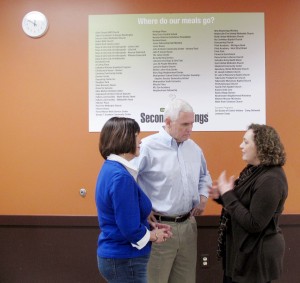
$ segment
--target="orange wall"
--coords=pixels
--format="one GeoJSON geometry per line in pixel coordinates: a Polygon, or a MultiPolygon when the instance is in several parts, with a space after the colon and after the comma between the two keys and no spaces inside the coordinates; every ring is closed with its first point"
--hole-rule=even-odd
{"type": "MultiPolygon", "coordinates": [[[[17,1],[0,0],[0,128],[1,132],[0,147],[0,214],[7,215],[96,215],[94,200],[94,187],[99,168],[103,162],[97,149],[98,134],[88,132],[88,15],[97,14],[162,13],[254,12],[265,12],[267,123],[275,127],[280,133],[288,155],[288,161],[285,167],[289,182],[290,190],[285,213],[294,214],[300,213],[300,196],[299,183],[296,170],[300,168],[299,154],[300,90],[299,68],[300,64],[300,0],[251,0],[247,1],[229,0],[172,0],[135,0],[44,0],[21,0],[17,1]],[[24,15],[31,10],[39,10],[45,13],[51,23],[48,33],[40,39],[30,39],[22,31],[21,22],[24,15]],[[88,192],[86,197],[82,198],[79,194],[80,187],[86,188],[88,192]]],[[[222,169],[227,169],[228,173],[237,175],[244,165],[242,161],[239,146],[243,132],[194,132],[193,137],[204,150],[212,176],[216,178],[222,169]]],[[[205,214],[219,214],[219,208],[210,200],[205,214]]]]}

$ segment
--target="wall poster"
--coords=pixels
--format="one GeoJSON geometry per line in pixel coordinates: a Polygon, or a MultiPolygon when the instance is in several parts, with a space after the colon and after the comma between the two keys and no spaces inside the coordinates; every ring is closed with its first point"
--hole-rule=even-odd
{"type": "Polygon", "coordinates": [[[89,15],[89,132],[100,132],[103,125],[111,116],[123,116],[134,118],[139,124],[142,131],[158,131],[163,122],[163,113],[165,105],[175,97],[185,99],[194,107],[195,116],[194,131],[244,131],[251,122],[264,124],[266,120],[265,99],[265,58],[264,13],[191,13],[187,14],[135,14],[113,15],[89,15]]]}

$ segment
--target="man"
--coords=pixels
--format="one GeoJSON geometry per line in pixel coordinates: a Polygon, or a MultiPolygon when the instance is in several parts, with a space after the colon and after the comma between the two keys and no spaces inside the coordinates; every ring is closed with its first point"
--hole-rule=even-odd
{"type": "Polygon", "coordinates": [[[153,207],[152,220],[167,224],[171,225],[173,236],[161,245],[152,245],[152,249],[148,269],[149,283],[194,283],[196,279],[197,241],[197,225],[194,216],[200,216],[206,205],[208,194],[208,188],[211,184],[211,179],[202,150],[190,137],[194,121],[194,113],[192,107],[186,102],[180,99],[175,99],[169,103],[165,109],[164,116],[165,126],[157,133],[149,136],[142,140],[140,156],[135,161],[139,170],[138,183],[151,200],[153,207]]]}

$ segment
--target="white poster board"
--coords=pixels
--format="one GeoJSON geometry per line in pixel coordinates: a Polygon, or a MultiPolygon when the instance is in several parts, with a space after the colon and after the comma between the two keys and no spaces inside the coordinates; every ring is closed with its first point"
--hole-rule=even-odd
{"type": "Polygon", "coordinates": [[[244,131],[248,125],[254,122],[264,124],[266,120],[265,101],[265,58],[264,13],[224,13],[198,14],[137,14],[115,15],[89,15],[89,132],[100,132],[105,121],[114,116],[125,116],[135,119],[139,124],[142,131],[158,131],[163,122],[163,111],[168,102],[176,97],[188,101],[193,107],[195,115],[194,131],[244,131]]]}

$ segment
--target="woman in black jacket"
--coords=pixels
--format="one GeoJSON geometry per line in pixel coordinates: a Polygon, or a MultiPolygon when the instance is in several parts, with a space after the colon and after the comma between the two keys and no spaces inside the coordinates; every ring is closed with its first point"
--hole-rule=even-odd
{"type": "Polygon", "coordinates": [[[284,148],[276,131],[271,126],[251,124],[246,132],[241,145],[242,157],[247,164],[236,181],[232,176],[228,181],[223,171],[210,190],[210,196],[223,206],[220,222],[218,242],[218,257],[223,259],[224,277],[223,283],[266,283],[279,278],[282,272],[283,259],[285,246],[284,238],[278,225],[278,218],[282,213],[288,192],[288,186],[286,177],[282,167],[285,163],[286,159],[284,148]]]}

